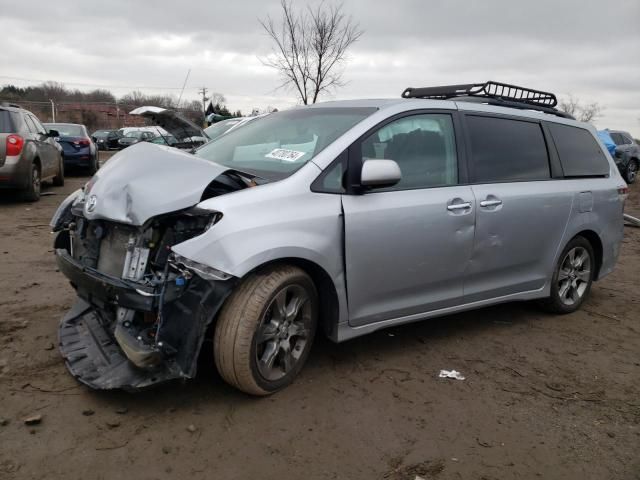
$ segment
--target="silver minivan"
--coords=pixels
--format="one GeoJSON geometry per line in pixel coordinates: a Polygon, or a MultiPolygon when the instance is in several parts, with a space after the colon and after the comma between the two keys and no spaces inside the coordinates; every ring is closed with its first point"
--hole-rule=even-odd
{"type": "Polygon", "coordinates": [[[544,92],[492,83],[409,89],[398,99],[330,102],[278,112],[226,134],[192,153],[142,142],[117,154],[81,189],[64,200],[52,220],[58,266],[77,291],[78,300],[60,324],[60,350],[71,373],[85,384],[98,389],[138,389],[172,379],[194,377],[202,341],[212,337],[216,367],[226,381],[249,394],[266,395],[289,385],[304,365],[317,331],[339,342],[383,328],[504,302],[536,300],[553,313],[570,313],[581,306],[594,282],[614,270],[623,234],[623,206],[628,190],[609,154],[597,138],[595,129],[555,109],[555,96],[544,92]]]}

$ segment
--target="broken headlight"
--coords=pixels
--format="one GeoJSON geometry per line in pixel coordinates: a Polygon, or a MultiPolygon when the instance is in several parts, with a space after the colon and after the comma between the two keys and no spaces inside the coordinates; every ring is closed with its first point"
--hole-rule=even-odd
{"type": "Polygon", "coordinates": [[[214,268],[186,258],[180,255],[174,253],[172,263],[179,267],[182,266],[206,280],[213,280],[222,281],[227,280],[233,277],[232,275],[221,271],[214,268]]]}

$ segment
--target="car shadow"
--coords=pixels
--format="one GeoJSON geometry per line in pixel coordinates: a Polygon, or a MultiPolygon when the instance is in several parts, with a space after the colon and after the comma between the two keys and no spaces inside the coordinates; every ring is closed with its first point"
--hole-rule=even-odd
{"type": "MultiPolygon", "coordinates": [[[[301,380],[284,390],[291,392],[306,380],[324,381],[326,370],[351,372],[355,363],[368,359],[390,360],[415,348],[428,348],[429,343],[458,337],[463,334],[467,336],[490,336],[494,332],[507,327],[523,325],[532,320],[546,315],[529,302],[514,302],[426,320],[382,330],[342,343],[335,343],[318,334],[307,363],[301,374],[301,380]]],[[[157,409],[164,410],[174,408],[196,408],[204,403],[209,408],[222,407],[231,403],[235,405],[255,402],[257,398],[245,394],[224,382],[217,372],[213,358],[212,341],[204,342],[198,361],[198,371],[195,379],[165,383],[133,394],[120,391],[97,392],[91,391],[97,401],[112,405],[131,405],[138,409],[142,406],[150,412],[157,409]]]]}

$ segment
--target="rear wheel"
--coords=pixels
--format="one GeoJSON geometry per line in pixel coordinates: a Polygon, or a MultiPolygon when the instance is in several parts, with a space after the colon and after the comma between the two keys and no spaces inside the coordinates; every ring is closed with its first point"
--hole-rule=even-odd
{"type": "Polygon", "coordinates": [[[552,312],[562,314],[574,312],[579,308],[590,292],[594,275],[595,263],[595,258],[592,246],[584,237],[578,236],[567,245],[560,256],[552,278],[550,296],[542,302],[543,307],[552,312]]]}
{"type": "Polygon", "coordinates": [[[56,186],[64,186],[64,161],[62,157],[61,157],[59,161],[59,168],[58,173],[53,179],[53,185],[56,186]]]}
{"type": "Polygon", "coordinates": [[[624,174],[624,178],[627,184],[631,184],[635,182],[638,172],[638,167],[639,167],[637,159],[631,159],[627,165],[624,174]]]}
{"type": "Polygon", "coordinates": [[[40,197],[41,185],[41,174],[39,166],[35,163],[32,163],[30,173],[30,179],[29,184],[23,192],[22,196],[25,201],[33,202],[38,201],[40,197]]]}
{"type": "Polygon", "coordinates": [[[91,157],[90,162],[88,168],[88,172],[90,175],[94,175],[97,171],[99,167],[98,162],[98,153],[97,151],[95,155],[91,157]]]}
{"type": "Polygon", "coordinates": [[[289,385],[301,370],[309,354],[316,329],[318,305],[316,289],[312,281],[306,273],[297,267],[281,265],[251,275],[243,281],[225,303],[217,322],[214,338],[214,355],[217,369],[226,382],[249,394],[266,395],[277,391],[289,385]]]}

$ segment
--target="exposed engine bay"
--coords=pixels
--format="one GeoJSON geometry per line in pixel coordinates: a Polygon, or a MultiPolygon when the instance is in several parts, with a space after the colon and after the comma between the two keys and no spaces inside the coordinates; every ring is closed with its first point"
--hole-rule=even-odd
{"type": "MultiPolygon", "coordinates": [[[[59,268],[67,277],[78,294],[78,302],[63,320],[60,329],[60,349],[72,374],[82,382],[94,388],[121,388],[133,390],[175,378],[189,378],[195,375],[197,359],[207,328],[235,284],[235,278],[207,266],[195,263],[172,252],[172,247],[204,233],[222,218],[222,213],[192,207],[152,217],[139,226],[103,219],[89,219],[86,214],[92,186],[88,185],[85,189],[63,203],[52,221],[53,230],[59,232],[54,243],[59,268]]],[[[253,179],[236,171],[226,171],[209,183],[201,194],[200,201],[256,185],[253,179]]]]}

